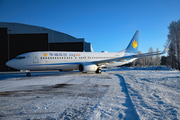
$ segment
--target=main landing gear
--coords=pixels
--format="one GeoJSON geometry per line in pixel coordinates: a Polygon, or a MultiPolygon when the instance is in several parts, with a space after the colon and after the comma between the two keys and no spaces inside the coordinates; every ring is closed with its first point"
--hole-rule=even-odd
{"type": "Polygon", "coordinates": [[[95,73],[100,74],[102,73],[102,70],[98,68],[95,72],[95,73]]]}

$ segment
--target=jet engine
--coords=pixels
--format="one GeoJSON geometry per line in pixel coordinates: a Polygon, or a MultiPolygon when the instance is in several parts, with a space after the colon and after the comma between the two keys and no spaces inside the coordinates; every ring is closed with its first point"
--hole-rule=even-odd
{"type": "Polygon", "coordinates": [[[96,64],[88,63],[83,63],[79,64],[79,71],[84,72],[95,72],[98,68],[96,64]]]}

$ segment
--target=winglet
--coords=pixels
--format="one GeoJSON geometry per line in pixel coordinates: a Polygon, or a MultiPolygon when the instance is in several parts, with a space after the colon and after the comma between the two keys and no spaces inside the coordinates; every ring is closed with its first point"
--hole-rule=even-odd
{"type": "Polygon", "coordinates": [[[171,41],[169,41],[166,46],[162,53],[163,54],[167,52],[169,46],[171,41]]]}

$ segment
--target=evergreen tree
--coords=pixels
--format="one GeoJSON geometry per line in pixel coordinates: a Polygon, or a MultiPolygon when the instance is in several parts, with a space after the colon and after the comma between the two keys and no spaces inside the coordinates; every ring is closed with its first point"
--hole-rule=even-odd
{"type": "Polygon", "coordinates": [[[162,56],[161,59],[161,65],[167,65],[166,60],[167,62],[167,57],[166,56],[162,56]]]}
{"type": "Polygon", "coordinates": [[[176,51],[174,45],[176,45],[171,42],[171,44],[169,46],[168,54],[167,61],[167,65],[172,67],[173,68],[179,69],[178,68],[178,64],[176,55],[176,51]]]}
{"type": "Polygon", "coordinates": [[[180,70],[180,21],[179,19],[176,23],[176,21],[172,21],[168,28],[169,29],[168,40],[169,42],[169,40],[171,41],[171,45],[169,46],[168,55],[167,61],[168,65],[170,65],[174,68],[176,68],[180,70]]]}

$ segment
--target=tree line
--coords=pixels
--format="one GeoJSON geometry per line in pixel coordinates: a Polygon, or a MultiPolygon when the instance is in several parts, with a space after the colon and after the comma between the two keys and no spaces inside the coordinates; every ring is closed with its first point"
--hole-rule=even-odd
{"type": "MultiPolygon", "coordinates": [[[[136,60],[132,62],[131,66],[133,67],[137,66],[135,67],[141,67],[156,66],[160,66],[161,62],[161,56],[160,55],[156,55],[154,56],[143,57],[136,59],[136,60]]],[[[154,52],[152,47],[150,47],[149,51],[148,49],[149,53],[153,53],[154,52]]],[[[160,52],[159,51],[158,47],[156,50],[156,53],[160,52]]],[[[141,51],[138,51],[138,54],[141,54],[141,51]]]]}

